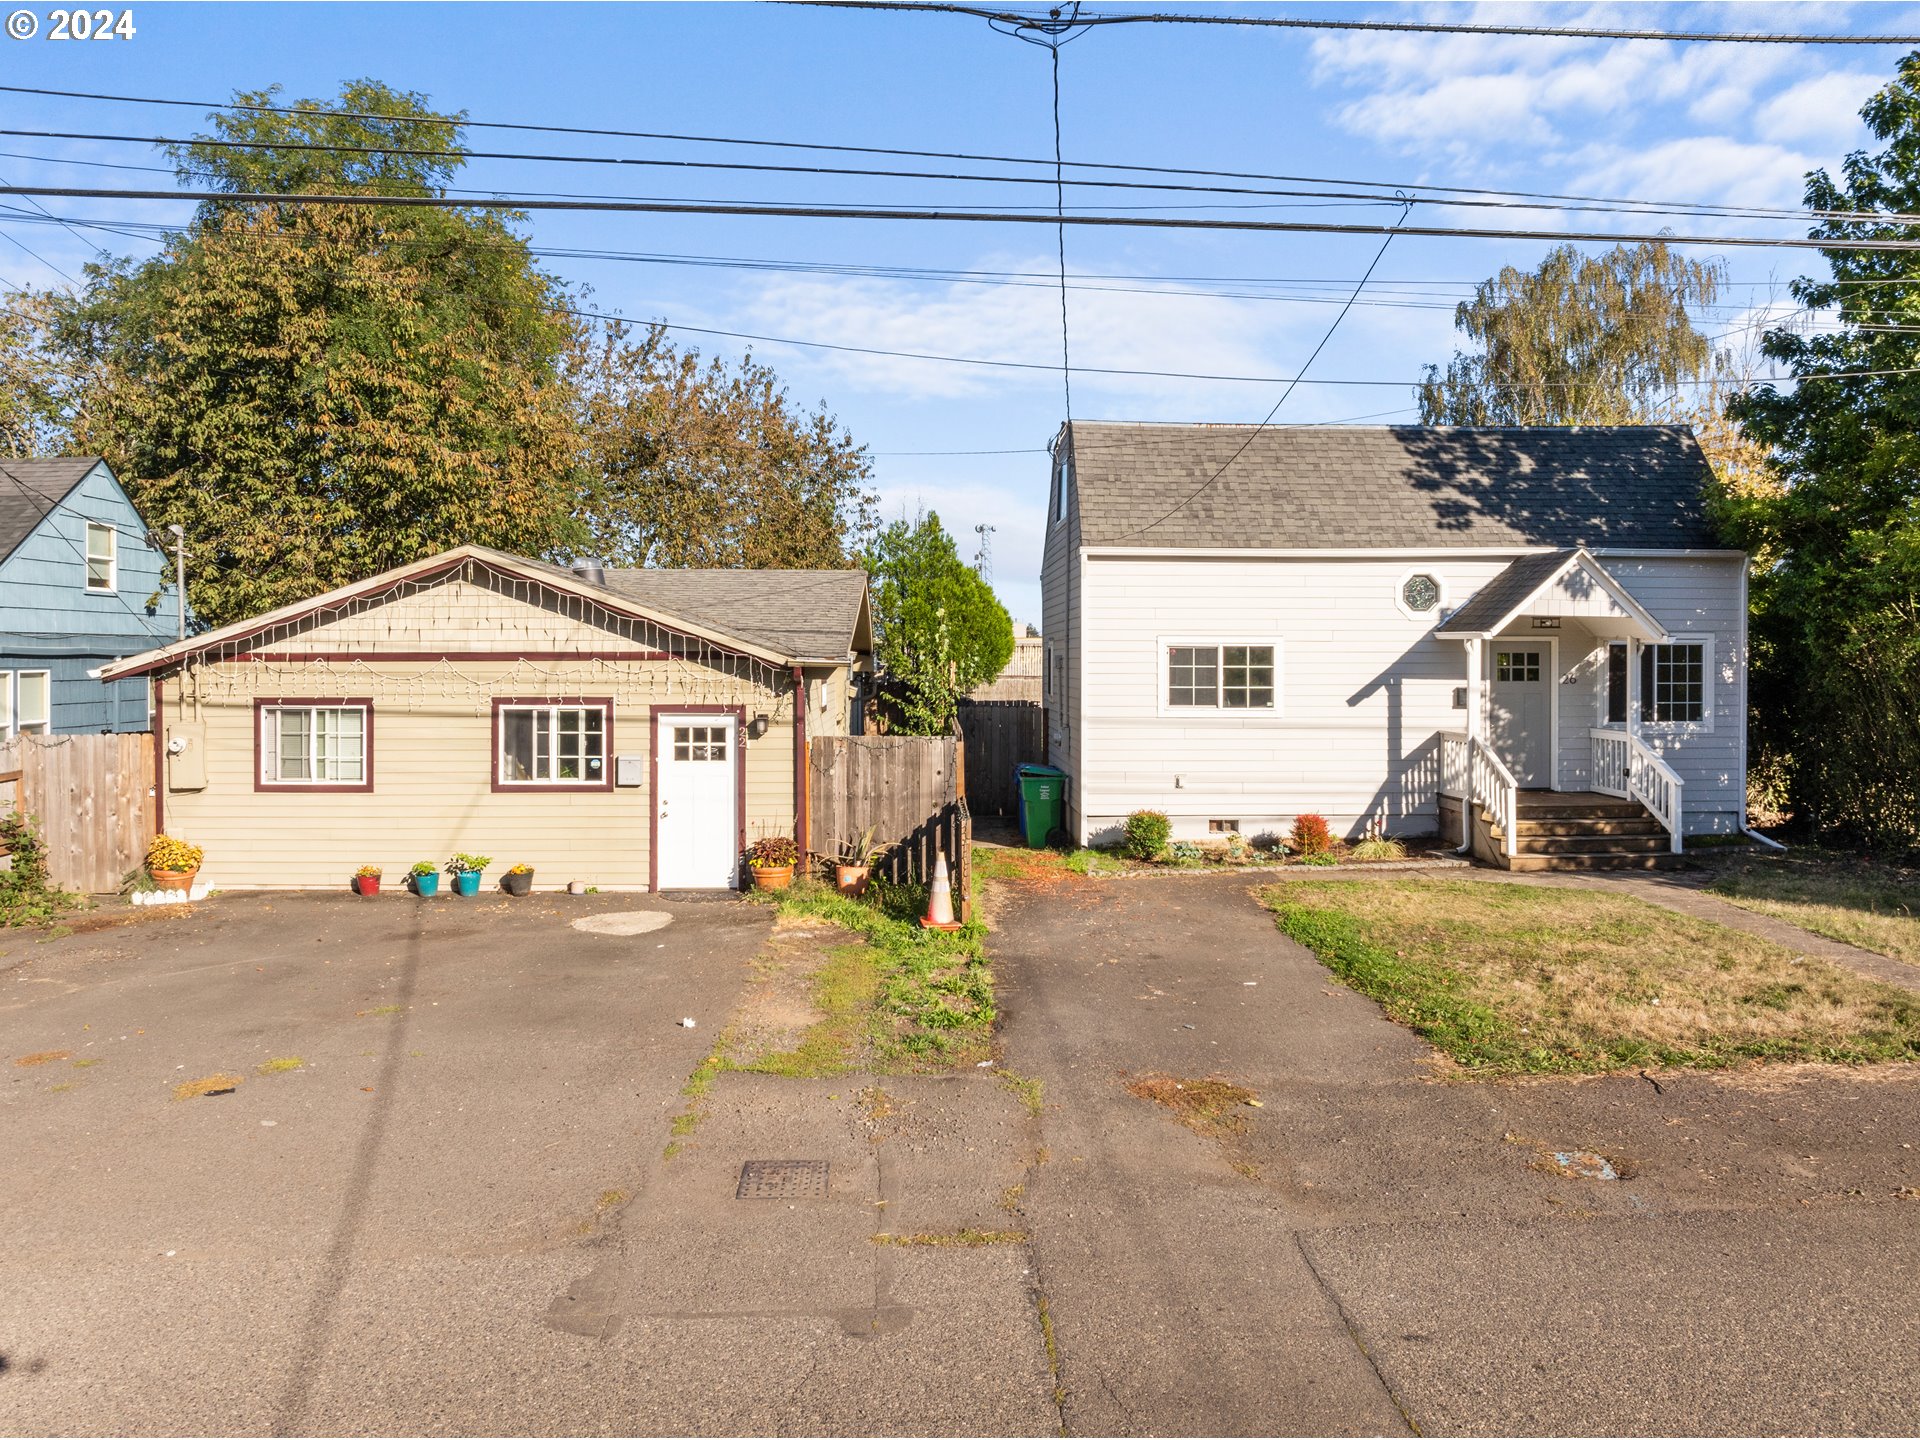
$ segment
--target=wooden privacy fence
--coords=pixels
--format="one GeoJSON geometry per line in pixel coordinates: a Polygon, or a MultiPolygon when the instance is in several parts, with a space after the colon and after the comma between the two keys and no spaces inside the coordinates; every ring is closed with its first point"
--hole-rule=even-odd
{"type": "Polygon", "coordinates": [[[871,827],[873,847],[886,847],[875,872],[895,882],[928,880],[938,853],[948,857],[957,908],[970,897],[971,817],[959,789],[960,759],[957,737],[828,736],[809,741],[809,844],[814,854],[830,860],[855,849],[871,827]]]}
{"type": "Polygon", "coordinates": [[[151,735],[137,734],[22,736],[0,744],[0,777],[18,772],[13,783],[0,785],[0,804],[34,816],[47,852],[50,881],[85,894],[117,891],[128,872],[144,864],[146,848],[154,833],[154,753],[151,735]]]}
{"type": "Polygon", "coordinates": [[[1045,709],[1037,702],[1018,700],[961,701],[958,722],[963,739],[964,793],[973,816],[1010,816],[1018,813],[1019,794],[1014,771],[1022,763],[1044,763],[1046,756],[1045,709]]]}

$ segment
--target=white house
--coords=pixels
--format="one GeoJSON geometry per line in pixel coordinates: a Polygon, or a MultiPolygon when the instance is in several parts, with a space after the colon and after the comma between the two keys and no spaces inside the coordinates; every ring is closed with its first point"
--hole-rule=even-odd
{"type": "Polygon", "coordinates": [[[1747,556],[1716,541],[1704,511],[1707,461],[1688,428],[1250,427],[1071,422],[1055,437],[1042,580],[1050,759],[1067,771],[1070,825],[1081,843],[1108,840],[1136,808],[1168,812],[1177,838],[1286,829],[1298,813],[1317,812],[1349,837],[1377,822],[1387,833],[1470,835],[1483,858],[1517,867],[1655,864],[1682,848],[1683,836],[1743,830],[1746,786],[1747,556]]]}

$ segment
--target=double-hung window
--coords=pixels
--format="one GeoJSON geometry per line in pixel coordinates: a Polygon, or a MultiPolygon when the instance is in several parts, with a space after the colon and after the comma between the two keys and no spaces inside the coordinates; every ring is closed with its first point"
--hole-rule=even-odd
{"type": "Polygon", "coordinates": [[[497,750],[495,788],[508,789],[521,787],[604,788],[611,782],[607,762],[612,701],[567,699],[554,701],[522,700],[496,701],[497,750]]]}
{"type": "Polygon", "coordinates": [[[371,701],[365,700],[298,700],[260,701],[256,708],[257,741],[260,758],[259,789],[371,790],[373,734],[371,701]]]}
{"type": "Polygon", "coordinates": [[[1683,643],[1644,646],[1641,656],[1641,719],[1648,722],[1699,722],[1706,718],[1707,675],[1705,649],[1701,643],[1683,643]]]}
{"type": "Polygon", "coordinates": [[[86,526],[85,562],[86,566],[85,589],[90,592],[114,592],[117,588],[117,530],[111,525],[89,521],[86,526]]]}
{"type": "Polygon", "coordinates": [[[1168,710],[1272,711],[1276,708],[1277,680],[1276,646],[1269,644],[1200,644],[1172,643],[1165,645],[1165,705],[1168,710]]]}

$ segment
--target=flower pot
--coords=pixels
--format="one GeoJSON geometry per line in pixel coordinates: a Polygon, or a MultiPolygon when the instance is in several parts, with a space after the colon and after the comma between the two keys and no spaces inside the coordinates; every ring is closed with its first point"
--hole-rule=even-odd
{"type": "Polygon", "coordinates": [[[194,870],[184,871],[150,868],[149,873],[157,889],[165,891],[190,891],[198,871],[197,866],[194,870]]]}
{"type": "Polygon", "coordinates": [[[502,878],[501,884],[506,893],[515,896],[525,896],[529,893],[534,872],[530,871],[508,872],[502,878]]]}
{"type": "Polygon", "coordinates": [[[868,864],[841,864],[836,864],[836,888],[841,894],[854,898],[862,896],[868,887],[872,867],[868,864]]]}
{"type": "Polygon", "coordinates": [[[440,876],[437,873],[410,876],[410,881],[416,894],[422,898],[433,898],[437,893],[440,876]]]}
{"type": "Polygon", "coordinates": [[[381,881],[381,876],[357,876],[353,877],[353,887],[355,892],[363,896],[371,896],[379,893],[381,881]]]}
{"type": "Polygon", "coordinates": [[[750,866],[755,889],[763,890],[784,890],[790,888],[793,878],[794,868],[791,864],[784,866],[750,866]]]}
{"type": "Polygon", "coordinates": [[[454,873],[455,892],[462,896],[473,896],[477,894],[482,873],[478,871],[460,871],[454,873]]]}

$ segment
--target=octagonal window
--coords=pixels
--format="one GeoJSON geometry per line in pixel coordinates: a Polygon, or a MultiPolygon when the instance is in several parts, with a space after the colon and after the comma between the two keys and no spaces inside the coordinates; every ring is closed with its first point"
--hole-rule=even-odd
{"type": "Polygon", "coordinates": [[[1432,611],[1438,605],[1441,594],[1439,583],[1433,576],[1426,574],[1417,574],[1407,578],[1402,587],[1402,599],[1407,609],[1417,614],[1424,614],[1432,611]]]}

